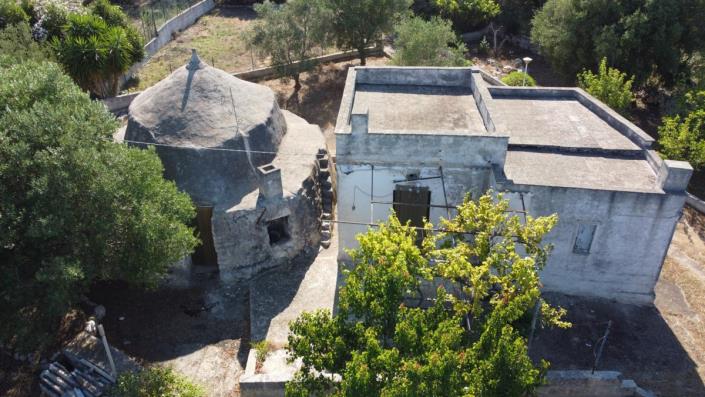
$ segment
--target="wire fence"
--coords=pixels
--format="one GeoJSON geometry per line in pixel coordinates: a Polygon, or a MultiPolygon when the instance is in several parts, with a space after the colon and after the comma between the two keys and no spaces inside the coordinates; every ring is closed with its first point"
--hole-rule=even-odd
{"type": "Polygon", "coordinates": [[[140,16],[138,26],[146,41],[150,40],[157,35],[159,27],[163,25],[167,21],[201,0],[156,0],[142,6],[140,12],[140,16]]]}

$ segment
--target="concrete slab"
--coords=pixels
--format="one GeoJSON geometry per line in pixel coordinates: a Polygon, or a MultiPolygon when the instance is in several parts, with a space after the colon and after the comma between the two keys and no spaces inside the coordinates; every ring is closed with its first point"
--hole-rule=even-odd
{"type": "Polygon", "coordinates": [[[551,98],[517,98],[496,97],[492,99],[492,115],[495,120],[503,125],[510,136],[509,144],[522,145],[550,146],[576,148],[583,149],[587,148],[617,150],[640,150],[639,146],[633,142],[575,99],[551,98]]]}
{"type": "Polygon", "coordinates": [[[290,269],[280,269],[264,276],[254,282],[250,291],[251,340],[255,341],[267,339],[274,350],[286,346],[289,329],[289,323],[299,317],[302,312],[320,309],[333,310],[337,288],[338,272],[337,253],[338,255],[337,239],[333,239],[333,244],[327,249],[322,249],[315,257],[301,258],[296,259],[290,269]]]}
{"type": "Polygon", "coordinates": [[[657,181],[657,175],[646,160],[637,158],[624,158],[574,153],[557,153],[510,149],[507,153],[504,171],[508,179],[512,180],[515,184],[526,185],[548,186],[651,193],[664,193],[657,181]]]}
{"type": "Polygon", "coordinates": [[[358,84],[355,94],[353,112],[369,110],[369,127],[372,132],[394,131],[394,133],[412,133],[455,132],[471,131],[477,133],[486,131],[470,87],[430,86],[406,85],[386,85],[358,84]]]}

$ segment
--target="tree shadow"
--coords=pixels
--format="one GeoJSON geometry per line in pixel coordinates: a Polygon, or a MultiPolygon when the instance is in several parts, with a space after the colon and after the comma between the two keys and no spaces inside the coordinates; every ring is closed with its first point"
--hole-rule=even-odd
{"type": "Polygon", "coordinates": [[[612,321],[610,332],[597,370],[611,370],[621,372],[625,379],[632,379],[641,387],[665,396],[705,396],[705,387],[697,372],[697,366],[685,350],[655,306],[640,306],[621,304],[607,300],[575,297],[554,293],[544,295],[550,303],[568,309],[567,319],[574,325],[568,329],[545,329],[537,332],[530,354],[534,360],[545,359],[549,361],[553,370],[589,370],[593,367],[598,340],[605,335],[608,320],[612,321]]]}

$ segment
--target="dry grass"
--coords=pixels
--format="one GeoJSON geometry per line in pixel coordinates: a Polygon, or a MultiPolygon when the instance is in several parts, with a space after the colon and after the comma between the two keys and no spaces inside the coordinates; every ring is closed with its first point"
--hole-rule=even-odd
{"type": "Polygon", "coordinates": [[[249,70],[255,67],[260,67],[265,64],[255,57],[254,59],[246,48],[241,36],[249,27],[257,15],[249,8],[217,8],[199,19],[194,25],[180,33],[177,37],[165,46],[150,59],[139,72],[137,84],[131,87],[129,91],[140,91],[153,85],[167,76],[175,69],[187,63],[190,57],[191,49],[196,49],[199,55],[206,63],[228,72],[235,72],[249,70]]]}

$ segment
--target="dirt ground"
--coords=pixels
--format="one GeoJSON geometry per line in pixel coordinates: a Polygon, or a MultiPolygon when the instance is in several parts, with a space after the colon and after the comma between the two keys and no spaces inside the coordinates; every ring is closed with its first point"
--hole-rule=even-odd
{"type": "Polygon", "coordinates": [[[128,288],[124,285],[116,283],[100,285],[93,289],[89,295],[90,300],[105,306],[107,314],[103,321],[109,342],[144,364],[157,364],[170,366],[188,378],[203,385],[209,392],[208,396],[221,397],[237,396],[239,392],[238,379],[244,370],[249,349],[249,287],[242,285],[224,285],[214,280],[205,280],[198,286],[188,289],[161,290],[148,292],[128,288]]]}
{"type": "Polygon", "coordinates": [[[679,224],[656,290],[655,305],[643,307],[617,304],[611,301],[570,297],[557,294],[549,294],[547,299],[568,309],[568,320],[574,324],[570,330],[551,330],[538,332],[531,356],[547,358],[553,369],[592,369],[596,343],[604,334],[610,319],[612,324],[599,370],[620,370],[627,378],[634,379],[638,385],[654,392],[659,396],[705,396],[705,295],[705,217],[687,207],[679,224]]]}

